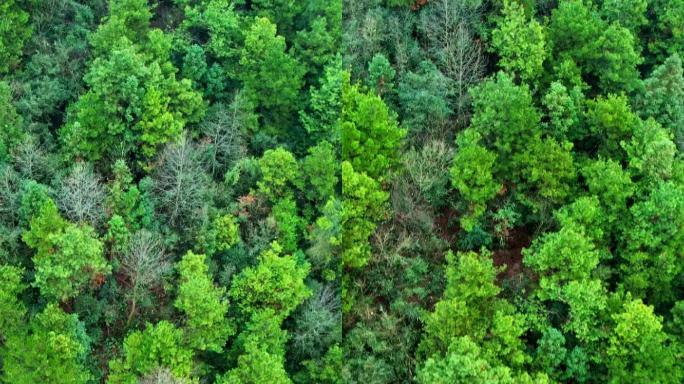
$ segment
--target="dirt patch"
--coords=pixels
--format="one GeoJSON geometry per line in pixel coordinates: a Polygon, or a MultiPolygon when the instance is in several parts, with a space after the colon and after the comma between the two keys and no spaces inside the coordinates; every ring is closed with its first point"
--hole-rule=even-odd
{"type": "Polygon", "coordinates": [[[506,269],[498,275],[498,280],[512,279],[524,272],[522,249],[529,247],[532,238],[526,228],[520,227],[511,230],[507,237],[506,246],[493,252],[493,262],[495,266],[506,266],[506,269]]]}
{"type": "Polygon", "coordinates": [[[458,237],[458,233],[459,233],[461,229],[458,224],[457,218],[458,216],[456,211],[452,208],[448,208],[443,211],[440,215],[436,216],[434,222],[433,226],[437,234],[444,240],[450,244],[454,244],[458,237]]]}

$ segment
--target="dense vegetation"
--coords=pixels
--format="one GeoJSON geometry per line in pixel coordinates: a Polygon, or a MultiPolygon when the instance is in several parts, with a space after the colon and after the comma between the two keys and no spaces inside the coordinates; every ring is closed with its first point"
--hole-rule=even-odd
{"type": "MultiPolygon", "coordinates": [[[[418,0],[345,2],[344,9],[345,68],[351,71],[352,83],[382,100],[373,120],[362,129],[376,149],[356,140],[357,133],[343,125],[343,202],[362,207],[363,221],[344,228],[343,244],[353,237],[356,248],[344,246],[343,315],[344,379],[350,383],[681,383],[684,378],[684,97],[684,2],[677,0],[538,0],[418,0]],[[346,160],[368,177],[346,172],[346,160]],[[357,196],[356,182],[368,186],[365,196],[357,196]]],[[[343,106],[343,124],[355,107],[343,106]]]]}
{"type": "Polygon", "coordinates": [[[9,384],[350,383],[679,383],[684,381],[684,48],[684,0],[305,0],[3,0],[0,4],[0,382],[9,384]]]}
{"type": "Polygon", "coordinates": [[[311,383],[333,381],[341,363],[341,268],[335,257],[341,233],[340,167],[338,123],[342,74],[340,2],[312,1],[297,3],[278,1],[178,0],[171,1],[121,0],[56,1],[10,0],[0,4],[0,315],[1,383],[311,383]]]}

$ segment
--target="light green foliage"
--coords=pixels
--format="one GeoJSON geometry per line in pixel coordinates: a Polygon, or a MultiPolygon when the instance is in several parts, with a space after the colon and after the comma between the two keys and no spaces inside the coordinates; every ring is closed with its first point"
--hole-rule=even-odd
{"type": "Polygon", "coordinates": [[[496,297],[501,289],[495,284],[496,274],[501,271],[494,267],[491,260],[491,253],[484,251],[480,254],[470,252],[453,255],[451,252],[447,253],[447,285],[442,298],[435,306],[434,311],[424,317],[424,334],[418,350],[428,356],[447,353],[450,345],[455,338],[467,336],[482,346],[485,355],[490,359],[496,359],[510,366],[520,366],[526,359],[520,337],[524,332],[523,316],[518,315],[509,303],[496,297]]]}
{"type": "Polygon", "coordinates": [[[467,129],[459,133],[456,140],[457,148],[450,171],[452,184],[459,192],[469,205],[467,214],[461,218],[461,224],[466,231],[470,231],[478,218],[484,213],[487,202],[494,197],[501,187],[493,178],[493,168],[497,159],[496,154],[489,151],[480,144],[481,135],[473,129],[467,129]]]}
{"type": "MultiPolygon", "coordinates": [[[[13,104],[11,91],[9,86],[5,81],[0,81],[0,161],[3,161],[9,152],[21,142],[25,134],[21,129],[22,123],[22,118],[17,112],[13,104]]],[[[0,46],[0,53],[2,49],[0,46]]]]}
{"type": "Polygon", "coordinates": [[[495,77],[490,78],[471,90],[472,101],[474,110],[471,124],[471,128],[482,134],[485,145],[495,147],[498,158],[495,170],[509,178],[516,169],[516,164],[512,159],[513,155],[521,152],[525,149],[532,138],[540,134],[541,129],[539,112],[533,105],[531,95],[527,85],[516,86],[513,82],[511,77],[500,71],[495,77]]]}
{"type": "Polygon", "coordinates": [[[649,23],[646,14],[649,0],[604,0],[602,4],[600,12],[604,19],[612,23],[612,22],[619,23],[621,26],[626,28],[636,35],[645,24],[649,23]]]}
{"type": "Polygon", "coordinates": [[[142,153],[142,157],[148,159],[154,156],[161,145],[178,139],[187,123],[200,121],[205,109],[200,93],[194,91],[190,80],[177,80],[175,74],[176,70],[170,61],[171,41],[159,30],[150,30],[148,24],[151,16],[146,3],[138,0],[121,0],[114,3],[110,10],[110,16],[95,34],[92,42],[98,53],[84,79],[90,88],[69,109],[68,122],[60,131],[61,139],[72,156],[84,156],[92,161],[116,154],[142,153]]]}
{"type": "Polygon", "coordinates": [[[214,219],[212,226],[215,236],[215,247],[217,251],[225,251],[237,244],[240,240],[239,226],[234,216],[228,214],[224,215],[218,216],[214,219]]]}
{"type": "Polygon", "coordinates": [[[429,358],[417,373],[417,382],[423,384],[511,384],[515,382],[508,367],[503,366],[490,362],[483,354],[479,346],[468,337],[466,336],[453,339],[445,358],[433,357],[429,358]]]}
{"type": "Polygon", "coordinates": [[[662,65],[658,66],[644,82],[645,91],[642,96],[637,99],[638,112],[645,118],[652,117],[673,134],[680,151],[684,151],[684,68],[679,54],[673,54],[662,65]]]}
{"type": "Polygon", "coordinates": [[[546,43],[543,28],[534,18],[530,19],[526,16],[525,11],[520,3],[514,0],[504,0],[503,16],[497,20],[497,28],[492,31],[492,48],[500,56],[499,66],[509,73],[517,75],[522,81],[529,82],[534,80],[541,75],[546,54],[546,43]]]}
{"type": "Polygon", "coordinates": [[[609,24],[600,18],[597,12],[582,0],[570,0],[561,2],[553,12],[549,24],[549,38],[556,60],[561,61],[569,58],[575,62],[585,75],[592,75],[598,79],[597,87],[604,92],[610,92],[631,91],[638,86],[639,74],[636,67],[643,61],[637,50],[635,39],[628,29],[617,23],[609,24]]]}
{"type": "Polygon", "coordinates": [[[48,200],[41,209],[39,215],[34,217],[31,221],[31,229],[23,234],[23,238],[27,245],[36,250],[33,260],[36,272],[34,285],[40,288],[42,295],[49,299],[66,300],[77,295],[96,277],[110,273],[111,269],[103,255],[103,246],[92,228],[86,225],[80,227],[67,222],[60,217],[54,202],[48,200]]]}
{"type": "Polygon", "coordinates": [[[540,284],[539,297],[557,299],[562,285],[574,280],[582,281],[589,278],[599,262],[599,254],[592,243],[583,233],[581,229],[570,226],[561,228],[558,232],[547,233],[540,238],[535,240],[530,248],[523,251],[525,264],[541,274],[539,284],[540,284]]]}
{"type": "Polygon", "coordinates": [[[568,332],[573,332],[576,337],[581,341],[587,343],[595,342],[604,335],[600,325],[601,317],[607,307],[607,302],[608,298],[607,293],[600,280],[596,279],[589,280],[578,280],[570,282],[562,288],[561,300],[569,306],[569,318],[562,328],[568,332]]]}
{"type": "Polygon", "coordinates": [[[17,297],[26,287],[22,281],[24,270],[13,266],[5,265],[0,265],[0,340],[5,340],[10,336],[17,333],[24,324],[23,320],[26,314],[26,307],[17,297]]]}
{"type": "Polygon", "coordinates": [[[153,212],[150,212],[152,208],[145,204],[144,197],[138,186],[133,183],[133,177],[129,168],[123,160],[117,160],[112,167],[112,171],[114,179],[110,186],[108,199],[108,203],[114,215],[118,215],[129,230],[133,231],[144,227],[148,227],[151,223],[153,212]]]}
{"type": "Polygon", "coordinates": [[[581,100],[582,95],[576,87],[569,91],[561,82],[553,81],[550,86],[542,101],[547,113],[549,121],[546,129],[546,133],[557,140],[561,141],[578,137],[577,127],[579,122],[579,107],[576,103],[581,100]]]}
{"type": "Polygon", "coordinates": [[[371,251],[368,239],[375,230],[377,223],[385,218],[386,211],[389,194],[382,190],[379,183],[364,173],[358,173],[348,161],[342,161],[342,190],[343,198],[342,237],[341,241],[343,265],[350,268],[359,268],[365,265],[371,257],[371,251]]]}
{"type": "Polygon", "coordinates": [[[308,77],[320,78],[325,66],[338,59],[340,50],[342,30],[342,12],[343,4],[339,1],[312,0],[307,2],[302,17],[309,21],[307,28],[298,31],[293,39],[293,50],[302,63],[306,63],[308,77]]]}
{"type": "Polygon", "coordinates": [[[291,383],[289,378],[284,368],[284,362],[285,344],[287,340],[287,332],[281,329],[282,318],[277,315],[276,309],[267,308],[261,311],[253,313],[245,327],[234,343],[233,347],[239,349],[241,353],[237,360],[237,366],[222,377],[218,378],[217,382],[225,384],[257,384],[266,382],[271,383],[291,383]]]}
{"type": "Polygon", "coordinates": [[[81,155],[95,161],[109,154],[133,151],[140,145],[144,155],[149,158],[155,154],[161,144],[179,139],[186,122],[197,122],[204,112],[204,106],[200,95],[193,91],[188,80],[176,81],[173,67],[156,61],[149,63],[143,53],[138,53],[135,46],[129,44],[113,50],[107,57],[95,59],[85,79],[91,89],[70,108],[69,122],[60,132],[63,141],[74,155],[81,155]]]}
{"type": "Polygon", "coordinates": [[[684,247],[684,190],[681,185],[677,185],[671,182],[662,182],[652,190],[647,199],[636,204],[631,207],[632,220],[625,223],[623,230],[624,243],[620,255],[625,261],[621,268],[625,285],[631,292],[639,297],[643,297],[644,293],[648,292],[657,303],[672,299],[672,281],[682,270],[681,258],[684,247]]]}
{"type": "Polygon", "coordinates": [[[650,119],[638,125],[630,142],[624,145],[629,161],[629,168],[632,174],[640,177],[648,185],[652,186],[656,184],[660,181],[669,179],[672,175],[673,169],[673,164],[677,150],[676,146],[671,139],[672,135],[658,124],[655,120],[650,119]]]}
{"type": "Polygon", "coordinates": [[[2,353],[3,361],[3,372],[1,378],[3,382],[17,384],[53,383],[76,384],[84,384],[89,382],[92,378],[85,365],[85,357],[89,350],[89,340],[75,314],[66,314],[55,304],[49,304],[41,313],[35,316],[24,331],[11,335],[5,342],[2,353]]]}
{"type": "Polygon", "coordinates": [[[295,252],[298,248],[299,239],[302,227],[304,223],[302,219],[298,215],[296,202],[291,197],[287,197],[277,201],[272,208],[271,214],[275,220],[278,231],[278,238],[279,242],[282,246],[284,252],[289,253],[295,252]]]}
{"type": "Polygon", "coordinates": [[[629,30],[617,24],[611,24],[602,34],[592,47],[593,51],[591,61],[586,64],[588,69],[599,78],[598,84],[599,88],[605,92],[628,92],[633,90],[638,86],[639,80],[639,73],[637,67],[644,61],[636,47],[635,38],[629,30]]]}
{"type": "Polygon", "coordinates": [[[282,114],[287,114],[298,108],[299,91],[302,85],[302,78],[304,71],[300,64],[286,52],[286,45],[284,37],[276,35],[276,25],[270,22],[268,18],[258,17],[245,33],[245,44],[240,53],[240,68],[239,76],[243,83],[245,95],[258,106],[273,114],[273,119],[282,114]]]}
{"type": "Polygon", "coordinates": [[[601,20],[595,12],[589,8],[583,0],[570,0],[559,2],[557,8],[553,10],[552,15],[549,21],[548,30],[549,41],[554,53],[556,60],[560,62],[564,59],[571,59],[581,67],[589,60],[588,56],[592,54],[591,49],[591,45],[597,41],[601,33],[606,27],[605,21],[601,20]]]}
{"type": "Polygon", "coordinates": [[[607,214],[607,220],[612,223],[618,220],[627,208],[627,200],[635,193],[635,187],[629,175],[616,160],[608,159],[599,159],[586,164],[581,171],[590,193],[596,196],[607,214]]]}
{"type": "Polygon", "coordinates": [[[218,352],[222,351],[224,345],[229,337],[234,333],[234,329],[226,317],[228,309],[228,302],[224,297],[226,288],[218,288],[214,284],[205,261],[205,255],[198,255],[189,251],[178,264],[177,268],[180,276],[178,295],[174,306],[185,314],[185,339],[190,346],[201,351],[208,350],[218,352]]]}
{"type": "MultiPolygon", "coordinates": [[[[602,244],[609,232],[607,226],[610,218],[606,217],[606,208],[603,208],[599,200],[596,196],[583,196],[576,199],[571,203],[556,211],[554,215],[560,226],[561,227],[571,227],[583,230],[584,235],[588,236],[594,244],[602,244]]],[[[623,210],[627,207],[622,207],[623,210]]]]}
{"type": "Polygon", "coordinates": [[[316,219],[314,226],[309,235],[311,246],[307,251],[307,255],[312,264],[313,271],[322,270],[321,274],[327,280],[334,280],[341,267],[341,263],[339,263],[339,249],[342,242],[342,235],[343,205],[341,201],[337,199],[332,198],[325,203],[321,209],[321,216],[316,219]]]}
{"type": "Polygon", "coordinates": [[[291,196],[295,188],[299,186],[301,181],[299,165],[296,160],[293,154],[280,146],[279,148],[265,151],[263,155],[259,160],[259,167],[262,174],[262,179],[256,183],[261,193],[273,201],[286,196],[291,196]]]}
{"type": "Polygon", "coordinates": [[[522,187],[537,195],[538,204],[562,203],[570,194],[575,181],[576,173],[573,161],[572,149],[573,145],[566,141],[559,144],[554,138],[542,139],[536,137],[529,141],[524,153],[515,156],[515,163],[524,165],[522,171],[525,183],[522,187]]]}
{"type": "Polygon", "coordinates": [[[418,66],[417,71],[406,73],[402,78],[399,87],[399,100],[405,115],[403,121],[412,134],[436,134],[448,124],[448,119],[452,113],[449,103],[449,79],[442,74],[432,62],[422,61],[418,66]]]}
{"type": "Polygon", "coordinates": [[[18,211],[19,220],[23,227],[27,228],[29,225],[31,220],[35,215],[39,214],[42,207],[50,200],[50,191],[47,186],[32,180],[28,180],[21,185],[20,198],[20,203],[18,211]]]}
{"type": "Polygon", "coordinates": [[[595,100],[589,100],[586,118],[591,131],[598,139],[602,143],[599,153],[604,155],[609,158],[620,159],[624,157],[620,149],[622,141],[628,141],[631,137],[634,131],[640,123],[639,118],[630,109],[627,97],[623,95],[618,95],[610,94],[606,97],[600,97],[595,100]]]}
{"type": "Polygon", "coordinates": [[[167,321],[162,321],[154,325],[148,323],[144,331],[134,331],[127,336],[123,344],[123,357],[110,361],[110,372],[107,383],[112,384],[136,384],[139,377],[149,373],[159,367],[168,368],[175,377],[182,378],[189,378],[193,365],[193,354],[191,350],[183,347],[183,332],[167,321]]]}
{"type": "Polygon", "coordinates": [[[254,313],[271,308],[276,313],[272,314],[280,319],[285,318],[312,293],[303,282],[309,272],[309,265],[298,262],[292,255],[281,255],[281,246],[274,242],[271,247],[260,254],[258,260],[258,264],[254,267],[245,268],[239,275],[234,278],[229,292],[230,296],[241,312],[243,317],[250,318],[254,313]]]}
{"type": "Polygon", "coordinates": [[[305,192],[309,200],[322,203],[333,197],[338,186],[339,162],[335,149],[332,144],[326,141],[321,141],[316,146],[308,148],[309,153],[302,162],[301,166],[303,175],[306,177],[311,188],[306,188],[305,192]]]}
{"type": "Polygon", "coordinates": [[[379,52],[378,54],[374,55],[372,59],[368,64],[368,87],[375,92],[376,95],[382,97],[386,94],[391,94],[394,90],[394,85],[396,72],[385,55],[379,52]]]}
{"type": "Polygon", "coordinates": [[[654,27],[656,38],[648,40],[648,50],[654,54],[657,62],[662,62],[669,56],[676,53],[680,55],[684,55],[684,0],[651,0],[653,11],[656,16],[656,22],[654,27]]]}
{"type": "Polygon", "coordinates": [[[615,383],[629,382],[634,383],[679,383],[682,377],[682,373],[675,364],[675,357],[674,350],[665,344],[667,336],[662,329],[662,319],[653,313],[653,307],[645,305],[639,300],[625,302],[621,312],[613,315],[615,326],[609,340],[609,345],[606,351],[608,371],[608,383],[615,383]]]}
{"type": "Polygon", "coordinates": [[[309,91],[309,104],[306,109],[300,111],[300,119],[305,129],[313,141],[318,142],[325,140],[336,145],[340,142],[340,111],[342,107],[342,92],[343,82],[347,81],[349,74],[342,69],[342,60],[338,58],[325,67],[323,76],[320,80],[320,87],[311,87],[309,91]]]}
{"type": "Polygon", "coordinates": [[[258,384],[263,383],[284,384],[288,384],[292,383],[284,367],[284,357],[270,353],[262,348],[256,343],[251,342],[246,344],[245,349],[245,353],[238,357],[237,367],[231,370],[224,376],[218,379],[216,384],[258,384]]]}
{"type": "Polygon", "coordinates": [[[348,75],[342,89],[341,133],[342,137],[342,158],[350,163],[356,171],[365,173],[370,177],[380,181],[386,179],[390,170],[398,163],[399,147],[406,132],[398,127],[395,114],[388,108],[380,97],[376,95],[362,92],[358,85],[350,85],[348,75]]]}
{"type": "Polygon", "coordinates": [[[23,1],[7,0],[0,3],[0,73],[6,73],[19,62],[24,44],[28,40],[32,33],[32,29],[29,23],[29,14],[20,7],[23,1]]]}

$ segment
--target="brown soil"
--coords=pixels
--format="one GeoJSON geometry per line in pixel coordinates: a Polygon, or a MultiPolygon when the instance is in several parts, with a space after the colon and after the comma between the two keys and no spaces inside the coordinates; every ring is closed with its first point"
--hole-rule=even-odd
{"type": "Polygon", "coordinates": [[[516,228],[510,231],[507,237],[507,241],[506,246],[502,249],[494,251],[493,256],[493,262],[495,266],[506,266],[505,270],[498,275],[499,280],[507,279],[511,279],[524,272],[523,259],[522,250],[530,245],[531,241],[531,236],[526,229],[521,227],[522,228],[516,228]]]}

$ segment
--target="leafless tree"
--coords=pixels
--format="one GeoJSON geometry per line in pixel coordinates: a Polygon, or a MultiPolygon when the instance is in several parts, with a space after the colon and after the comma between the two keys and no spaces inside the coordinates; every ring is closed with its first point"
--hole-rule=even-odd
{"type": "Polygon", "coordinates": [[[238,91],[229,106],[220,104],[213,106],[210,110],[207,117],[200,125],[200,129],[204,137],[203,145],[206,153],[210,173],[216,177],[222,177],[224,173],[234,165],[245,153],[243,138],[243,133],[255,127],[257,118],[247,99],[238,91]]]}
{"type": "Polygon", "coordinates": [[[436,0],[430,2],[421,13],[419,25],[421,31],[425,37],[428,51],[432,59],[438,67],[451,81],[452,94],[454,99],[452,107],[461,125],[467,121],[468,91],[469,87],[474,84],[483,76],[485,61],[479,40],[474,39],[472,32],[474,25],[480,18],[480,2],[476,0],[436,0]]]}
{"type": "Polygon", "coordinates": [[[155,369],[155,370],[141,378],[138,382],[140,384],[184,384],[188,382],[186,380],[177,378],[173,376],[169,369],[164,367],[160,367],[155,369]]]}
{"type": "Polygon", "coordinates": [[[210,196],[209,189],[211,184],[202,164],[201,153],[193,143],[185,135],[176,143],[168,144],[163,151],[158,162],[153,178],[153,187],[157,207],[161,209],[161,213],[166,217],[170,226],[177,229],[187,228],[186,224],[197,219],[210,196]]]}
{"type": "Polygon", "coordinates": [[[127,278],[129,285],[126,295],[131,303],[127,320],[129,324],[136,311],[138,304],[147,298],[150,289],[155,286],[161,284],[164,277],[171,269],[171,264],[165,251],[163,243],[159,236],[146,230],[139,230],[133,234],[129,244],[128,250],[121,255],[119,259],[121,271],[127,278]]]}
{"type": "Polygon", "coordinates": [[[98,175],[93,170],[91,165],[83,162],[77,162],[72,168],[68,176],[62,180],[58,189],[57,199],[57,203],[60,209],[64,212],[66,217],[73,221],[81,223],[87,223],[94,227],[98,227],[102,220],[103,216],[106,193],[98,175]]]}
{"type": "Polygon", "coordinates": [[[12,161],[16,169],[21,175],[24,178],[40,181],[44,181],[46,176],[52,173],[49,167],[49,161],[47,153],[37,138],[32,135],[27,135],[25,139],[12,151],[12,161]]]}

